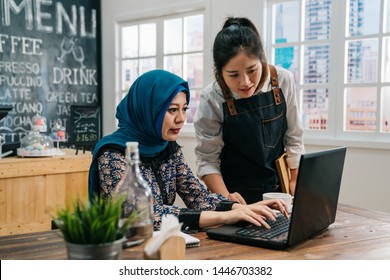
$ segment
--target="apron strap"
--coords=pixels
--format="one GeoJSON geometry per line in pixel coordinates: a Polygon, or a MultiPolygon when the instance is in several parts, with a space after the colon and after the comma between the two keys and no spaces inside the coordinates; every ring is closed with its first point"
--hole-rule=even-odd
{"type": "Polygon", "coordinates": [[[229,112],[231,116],[237,115],[237,113],[234,103],[234,99],[233,98],[226,100],[226,101],[229,112]]]}
{"type": "Polygon", "coordinates": [[[278,78],[276,69],[274,65],[269,65],[269,67],[271,78],[272,92],[273,90],[274,100],[276,105],[280,105],[282,102],[281,94],[278,82],[278,78]]]}
{"type": "Polygon", "coordinates": [[[237,112],[234,103],[234,98],[233,98],[231,93],[229,92],[223,92],[224,98],[227,104],[228,109],[231,116],[237,115],[237,112]]]}

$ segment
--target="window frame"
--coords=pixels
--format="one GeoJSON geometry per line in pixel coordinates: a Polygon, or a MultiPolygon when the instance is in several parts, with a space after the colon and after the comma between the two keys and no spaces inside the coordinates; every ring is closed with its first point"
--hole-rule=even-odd
{"type": "MultiPolygon", "coordinates": [[[[116,79],[115,108],[122,98],[127,93],[128,89],[122,90],[123,79],[122,70],[122,61],[125,61],[122,57],[122,34],[121,32],[123,27],[148,23],[156,23],[156,64],[156,69],[164,69],[164,58],[173,54],[164,54],[164,42],[163,33],[164,21],[169,19],[182,18],[202,14],[203,16],[203,59],[203,86],[194,88],[202,90],[207,84],[209,82],[210,70],[205,68],[208,64],[207,61],[210,60],[210,52],[207,51],[207,46],[210,46],[210,31],[207,27],[210,23],[210,9],[209,5],[204,4],[202,5],[190,5],[185,8],[181,7],[177,7],[176,9],[166,9],[165,13],[158,12],[154,12],[130,19],[126,20],[117,21],[116,29],[117,55],[116,69],[117,77],[116,79]]],[[[186,123],[182,130],[182,135],[194,135],[193,123],[186,123]]],[[[184,51],[184,48],[181,53],[174,53],[177,54],[181,54],[182,56],[195,53],[192,51],[184,51]]]]}

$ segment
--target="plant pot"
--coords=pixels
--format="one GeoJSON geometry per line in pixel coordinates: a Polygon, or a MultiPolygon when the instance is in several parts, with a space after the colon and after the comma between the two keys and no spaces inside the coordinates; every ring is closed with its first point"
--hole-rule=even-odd
{"type": "Polygon", "coordinates": [[[94,244],[77,244],[66,242],[66,244],[68,259],[75,260],[114,260],[121,259],[122,255],[122,246],[124,239],[123,238],[110,243],[94,244]]]}

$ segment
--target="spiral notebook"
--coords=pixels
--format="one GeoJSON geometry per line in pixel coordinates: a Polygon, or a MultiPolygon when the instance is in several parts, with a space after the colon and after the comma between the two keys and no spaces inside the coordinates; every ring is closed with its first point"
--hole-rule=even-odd
{"type": "MultiPolygon", "coordinates": [[[[178,235],[184,238],[186,244],[186,248],[197,247],[201,246],[200,245],[200,240],[197,238],[189,234],[185,233],[181,231],[180,231],[178,235]]],[[[155,236],[159,234],[159,231],[154,231],[153,234],[153,236],[155,236]]]]}
{"type": "Polygon", "coordinates": [[[187,248],[196,247],[200,246],[200,240],[197,238],[189,234],[182,232],[180,232],[180,236],[181,236],[185,239],[186,247],[187,248]]]}

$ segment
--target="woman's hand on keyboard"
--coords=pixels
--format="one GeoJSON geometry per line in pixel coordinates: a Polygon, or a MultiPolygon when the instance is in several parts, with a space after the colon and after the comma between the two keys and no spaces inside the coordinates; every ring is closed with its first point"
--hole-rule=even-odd
{"type": "Polygon", "coordinates": [[[284,201],[277,199],[268,200],[246,205],[239,204],[237,203],[232,206],[232,210],[225,213],[231,217],[227,223],[234,223],[243,220],[249,222],[258,226],[263,226],[267,228],[270,228],[266,221],[266,217],[275,222],[277,215],[273,209],[279,210],[284,216],[288,217],[288,205],[284,201]]]}
{"type": "Polygon", "coordinates": [[[284,201],[280,199],[272,199],[268,200],[265,200],[257,202],[258,203],[250,204],[249,206],[257,207],[266,205],[271,208],[275,210],[279,210],[287,219],[289,216],[288,211],[289,207],[287,203],[284,201]]]}

